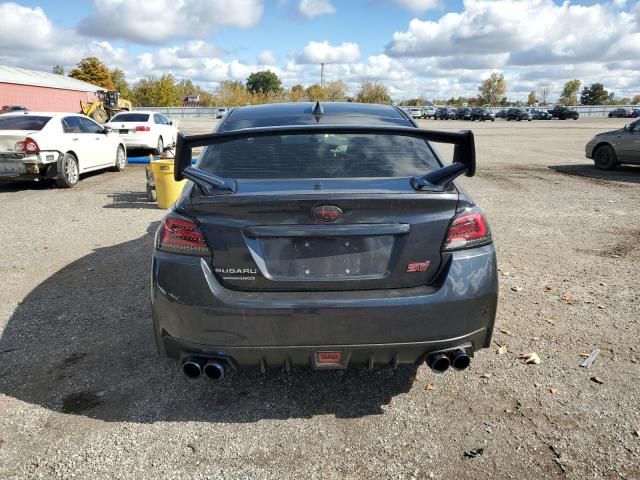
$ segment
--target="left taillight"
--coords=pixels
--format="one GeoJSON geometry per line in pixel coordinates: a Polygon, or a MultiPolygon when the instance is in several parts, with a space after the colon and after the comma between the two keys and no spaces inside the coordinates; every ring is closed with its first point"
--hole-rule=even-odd
{"type": "Polygon", "coordinates": [[[40,149],[37,143],[34,139],[28,137],[24,140],[16,143],[14,149],[16,152],[27,153],[39,153],[40,149]]]}
{"type": "Polygon", "coordinates": [[[180,254],[200,256],[208,256],[211,254],[201,229],[196,223],[186,218],[172,215],[168,215],[163,221],[158,231],[156,239],[156,248],[161,251],[180,254]]]}
{"type": "Polygon", "coordinates": [[[445,251],[451,251],[476,247],[490,244],[492,241],[490,230],[487,222],[481,210],[476,208],[470,210],[466,210],[454,217],[448,229],[447,234],[442,250],[445,251]]]}

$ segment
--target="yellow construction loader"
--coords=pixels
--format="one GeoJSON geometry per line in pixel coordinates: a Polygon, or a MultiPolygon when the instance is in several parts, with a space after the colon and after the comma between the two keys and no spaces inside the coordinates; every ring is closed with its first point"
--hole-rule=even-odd
{"type": "Polygon", "coordinates": [[[95,93],[99,96],[97,101],[91,102],[80,101],[81,107],[81,113],[91,118],[101,124],[106,122],[117,113],[121,111],[132,111],[132,104],[129,100],[121,99],[119,93],[116,91],[99,91],[95,93]]]}

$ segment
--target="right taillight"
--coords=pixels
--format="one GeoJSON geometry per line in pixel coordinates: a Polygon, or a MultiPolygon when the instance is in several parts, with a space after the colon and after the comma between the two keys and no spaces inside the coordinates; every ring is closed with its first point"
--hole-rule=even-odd
{"type": "Polygon", "coordinates": [[[443,248],[444,251],[448,251],[471,248],[489,244],[492,240],[490,230],[482,212],[478,210],[467,210],[457,215],[453,220],[449,226],[443,248]]]}
{"type": "Polygon", "coordinates": [[[173,216],[167,216],[163,221],[158,231],[157,235],[156,246],[158,250],[171,253],[201,256],[206,256],[210,255],[210,251],[208,247],[202,231],[196,223],[186,218],[173,216]]]}
{"type": "Polygon", "coordinates": [[[150,127],[148,126],[136,126],[135,129],[136,132],[141,131],[147,132],[150,131],[150,127]]]}

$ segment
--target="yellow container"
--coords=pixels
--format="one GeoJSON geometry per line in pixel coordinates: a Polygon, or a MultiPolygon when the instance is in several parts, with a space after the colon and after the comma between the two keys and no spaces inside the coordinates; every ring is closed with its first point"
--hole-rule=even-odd
{"type": "Polygon", "coordinates": [[[150,163],[154,179],[157,197],[158,208],[167,209],[173,205],[180,195],[185,184],[186,180],[178,181],[174,180],[174,160],[155,160],[150,163]]]}

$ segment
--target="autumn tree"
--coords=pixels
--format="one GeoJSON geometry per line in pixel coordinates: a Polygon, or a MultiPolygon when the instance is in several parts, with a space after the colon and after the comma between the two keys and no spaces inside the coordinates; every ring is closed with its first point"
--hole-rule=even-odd
{"type": "Polygon", "coordinates": [[[378,81],[364,80],[361,84],[357,93],[356,94],[356,101],[362,103],[378,103],[387,104],[391,103],[391,98],[388,89],[385,85],[378,81]]]}
{"type": "Polygon", "coordinates": [[[60,75],[64,75],[65,73],[64,68],[60,65],[55,65],[52,69],[52,73],[55,74],[60,75]]]}
{"type": "Polygon", "coordinates": [[[506,88],[506,83],[503,74],[494,72],[490,77],[482,82],[478,89],[480,100],[482,104],[496,105],[500,104],[503,98],[505,98],[506,88]]]}
{"type": "Polygon", "coordinates": [[[334,80],[326,83],[324,87],[326,94],[327,100],[332,101],[343,101],[346,97],[346,84],[341,80],[334,80]]]}
{"type": "Polygon", "coordinates": [[[640,95],[635,95],[631,101],[631,104],[637,105],[640,104],[640,95]]]}
{"type": "Polygon", "coordinates": [[[219,85],[214,94],[217,105],[230,107],[231,106],[241,106],[250,103],[250,94],[242,83],[238,81],[222,81],[219,85]]]}
{"type": "Polygon", "coordinates": [[[132,92],[127,82],[125,77],[125,73],[120,69],[115,69],[110,70],[110,74],[112,79],[115,91],[118,91],[122,98],[129,99],[132,97],[132,92]]]}
{"type": "Polygon", "coordinates": [[[246,84],[246,88],[249,92],[266,94],[273,93],[279,93],[281,90],[281,80],[275,73],[268,70],[251,73],[247,79],[246,84]]]}
{"type": "Polygon", "coordinates": [[[325,89],[321,86],[316,84],[309,86],[306,90],[306,95],[309,101],[327,101],[327,93],[325,89]]]}
{"type": "Polygon", "coordinates": [[[577,95],[581,85],[581,81],[577,79],[572,80],[568,81],[564,84],[562,92],[559,98],[559,102],[564,105],[577,105],[577,95]]]}
{"type": "Polygon", "coordinates": [[[536,104],[537,102],[536,92],[534,91],[532,91],[528,94],[527,105],[532,106],[536,104]]]}
{"type": "Polygon", "coordinates": [[[69,76],[104,88],[108,90],[113,90],[115,89],[111,75],[108,69],[101,60],[96,57],[88,57],[83,59],[78,63],[77,67],[70,72],[69,76]]]}
{"type": "Polygon", "coordinates": [[[289,100],[293,102],[297,102],[302,101],[305,97],[305,89],[303,85],[297,84],[293,86],[292,86],[289,91],[289,100]]]}

